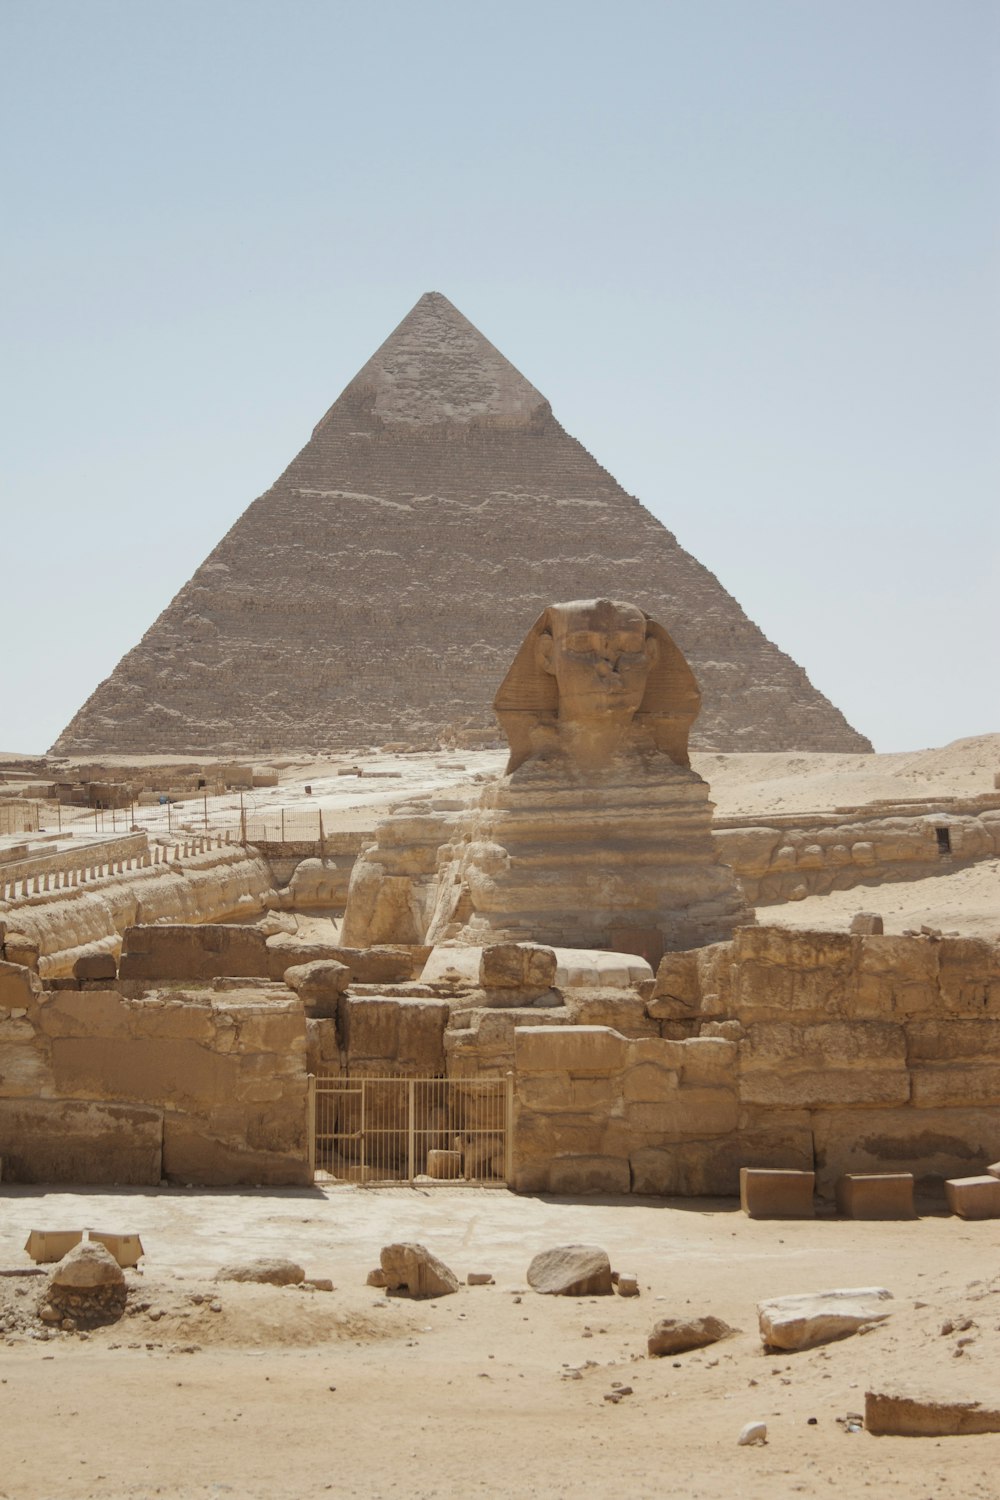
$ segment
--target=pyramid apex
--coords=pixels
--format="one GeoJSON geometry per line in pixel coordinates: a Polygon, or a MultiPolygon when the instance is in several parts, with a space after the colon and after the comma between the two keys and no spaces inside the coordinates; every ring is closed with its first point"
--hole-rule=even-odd
{"type": "Polygon", "coordinates": [[[319,424],[317,431],[333,418],[343,404],[356,413],[360,397],[381,423],[419,427],[443,424],[481,424],[506,427],[533,426],[551,410],[545,398],[441,292],[427,290],[351,382],[319,424]]]}

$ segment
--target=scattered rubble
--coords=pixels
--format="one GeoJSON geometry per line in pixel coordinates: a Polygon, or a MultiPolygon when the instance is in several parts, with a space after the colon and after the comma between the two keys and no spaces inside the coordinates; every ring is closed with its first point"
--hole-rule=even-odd
{"type": "Polygon", "coordinates": [[[447,1295],[459,1291],[459,1281],[451,1270],[420,1244],[406,1243],[394,1243],[382,1248],[380,1258],[385,1287],[389,1290],[406,1291],[411,1298],[422,1299],[447,1295]]]}
{"type": "Polygon", "coordinates": [[[758,1304],[760,1335],[766,1349],[797,1351],[841,1339],[888,1318],[892,1310],[877,1305],[893,1297],[886,1288],[869,1288],[841,1289],[772,1299],[758,1304]]]}
{"type": "Polygon", "coordinates": [[[657,1321],[646,1341],[649,1356],[658,1357],[680,1353],[708,1346],[732,1335],[736,1331],[722,1320],[711,1315],[692,1318],[678,1318],[670,1317],[657,1321]]]}
{"type": "Polygon", "coordinates": [[[539,1293],[549,1295],[578,1296],[611,1295],[613,1291],[612,1275],[609,1257],[605,1251],[597,1247],[581,1245],[565,1245],[543,1251],[535,1256],[528,1267],[527,1280],[532,1289],[539,1293]]]}

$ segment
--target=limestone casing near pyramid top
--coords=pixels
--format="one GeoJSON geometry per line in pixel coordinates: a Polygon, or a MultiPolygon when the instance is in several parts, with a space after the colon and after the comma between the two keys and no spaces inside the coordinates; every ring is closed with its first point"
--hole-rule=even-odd
{"type": "Polygon", "coordinates": [[[695,671],[704,701],[691,746],[725,751],[812,750],[858,752],[872,749],[790,658],[768,641],[716,579],[556,421],[545,398],[439,293],[426,294],[344,390],[279,480],[248,508],[142,638],[89,698],[51,748],[54,754],[189,752],[210,754],[359,748],[389,742],[429,745],[456,728],[469,743],[482,731],[502,742],[490,704],[528,627],[553,598],[627,598],[663,622],[695,671]]]}

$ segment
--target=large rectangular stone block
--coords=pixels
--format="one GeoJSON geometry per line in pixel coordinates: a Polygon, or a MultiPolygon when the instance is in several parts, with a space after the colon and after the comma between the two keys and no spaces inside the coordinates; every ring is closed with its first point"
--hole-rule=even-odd
{"type": "Polygon", "coordinates": [[[979,1018],[1000,1016],[1000,944],[985,939],[963,938],[945,938],[938,943],[939,984],[944,1007],[953,1014],[971,1014],[979,1018]]]}
{"type": "Polygon", "coordinates": [[[740,1171],[740,1198],[742,1210],[751,1218],[812,1218],[815,1212],[813,1199],[815,1180],[814,1172],[776,1169],[760,1169],[744,1167],[740,1171]]]}
{"type": "Polygon", "coordinates": [[[297,1143],[287,1149],[255,1149],[241,1142],[220,1138],[209,1121],[185,1116],[167,1114],[164,1120],[162,1175],[173,1181],[203,1186],[248,1185],[306,1185],[311,1181],[305,1139],[305,1099],[303,1095],[301,1129],[297,1143]]]}
{"type": "Polygon", "coordinates": [[[912,1173],[892,1173],[888,1174],[847,1174],[838,1181],[836,1188],[836,1200],[838,1211],[847,1217],[863,1220],[883,1220],[908,1219],[914,1217],[914,1181],[912,1173]]]}
{"type": "Polygon", "coordinates": [[[743,1104],[785,1108],[872,1107],[882,1105],[903,1105],[909,1101],[910,1079],[905,1069],[887,1070],[861,1069],[855,1070],[831,1068],[812,1072],[777,1068],[771,1071],[755,1070],[740,1077],[739,1098],[743,1104]]]}
{"type": "Polygon", "coordinates": [[[680,1088],[663,1101],[658,1103],[638,1102],[626,1104],[625,1116],[629,1131],[647,1138],[649,1144],[657,1143],[653,1138],[667,1140],[688,1137],[696,1138],[728,1134],[736,1129],[739,1111],[735,1092],[722,1088],[680,1088]]]}
{"type": "Polygon", "coordinates": [[[163,1125],[163,1111],[118,1103],[108,1104],[76,1099],[0,1099],[0,1155],[3,1159],[5,1181],[27,1183],[157,1185],[163,1175],[161,1156],[163,1125]]]}
{"type": "Polygon", "coordinates": [[[965,1219],[979,1220],[1000,1218],[1000,1180],[988,1174],[946,1180],[945,1186],[946,1200],[951,1212],[965,1219]]]}
{"type": "Polygon", "coordinates": [[[966,1108],[932,1110],[905,1107],[892,1109],[816,1111],[812,1117],[819,1191],[829,1197],[838,1178],[848,1173],[912,1172],[919,1184],[962,1175],[992,1155],[997,1135],[997,1110],[966,1108]]]}
{"type": "Polygon", "coordinates": [[[515,1072],[567,1072],[575,1076],[620,1072],[628,1062],[628,1040],[610,1028],[593,1026],[571,1026],[561,1027],[543,1026],[530,1028],[518,1028],[515,1032],[515,1072]]]}
{"type": "Polygon", "coordinates": [[[413,1073],[435,1076],[443,1074],[445,1066],[444,1032],[449,1016],[449,1006],[444,1002],[377,996],[355,997],[348,995],[343,998],[340,1009],[341,1034],[349,1065],[353,1068],[360,1064],[377,1065],[376,1071],[396,1071],[403,1068],[413,1073]]]}
{"type": "Polygon", "coordinates": [[[123,980],[190,980],[220,977],[268,977],[269,969],[265,935],[253,927],[222,924],[149,924],[129,927],[125,930],[118,976],[123,980]]]}
{"type": "Polygon", "coordinates": [[[912,1102],[915,1108],[962,1107],[1000,1104],[1000,1061],[979,1066],[973,1063],[916,1067],[912,1072],[912,1102]]]}
{"type": "Polygon", "coordinates": [[[611,1194],[627,1194],[632,1189],[628,1157],[595,1156],[556,1157],[550,1162],[548,1174],[548,1191],[555,1194],[572,1195],[611,1194]]]}
{"type": "Polygon", "coordinates": [[[915,1064],[960,1061],[979,1063],[988,1060],[1000,1060],[1000,1019],[982,1019],[936,1018],[909,1021],[905,1027],[908,1057],[911,1066],[915,1064]]]}
{"type": "Polygon", "coordinates": [[[740,1171],[743,1166],[792,1168],[809,1172],[813,1165],[812,1135],[805,1114],[788,1118],[772,1115],[768,1124],[708,1140],[684,1140],[666,1145],[634,1148],[631,1153],[633,1192],[669,1196],[738,1196],[740,1171]]]}

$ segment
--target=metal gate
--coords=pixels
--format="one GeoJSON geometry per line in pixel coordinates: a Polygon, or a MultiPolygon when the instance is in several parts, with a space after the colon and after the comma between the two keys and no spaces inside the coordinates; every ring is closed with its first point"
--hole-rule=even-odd
{"type": "Polygon", "coordinates": [[[309,1128],[310,1163],[315,1180],[374,1184],[456,1182],[504,1186],[510,1177],[513,1074],[501,1079],[451,1079],[398,1076],[349,1076],[337,1073],[310,1077],[309,1128]]]}

